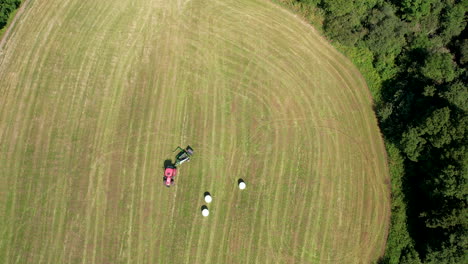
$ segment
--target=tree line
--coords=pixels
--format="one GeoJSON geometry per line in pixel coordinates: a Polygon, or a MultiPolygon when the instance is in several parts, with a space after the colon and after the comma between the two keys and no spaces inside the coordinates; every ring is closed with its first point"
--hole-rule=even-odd
{"type": "Polygon", "coordinates": [[[21,2],[21,0],[0,0],[0,30],[4,28],[7,24],[10,14],[14,12],[19,6],[21,2]]]}
{"type": "Polygon", "coordinates": [[[468,127],[468,96],[467,83],[468,45],[466,25],[467,0],[281,0],[288,6],[307,17],[312,13],[322,18],[321,27],[327,37],[339,48],[354,59],[368,81],[374,97],[375,110],[386,145],[389,158],[392,181],[392,216],[386,252],[379,263],[468,263],[468,164],[466,131],[468,127]]]}

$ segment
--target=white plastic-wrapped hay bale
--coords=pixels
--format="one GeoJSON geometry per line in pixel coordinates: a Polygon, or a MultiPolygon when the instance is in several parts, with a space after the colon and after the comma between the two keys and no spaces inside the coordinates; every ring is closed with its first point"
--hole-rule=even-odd
{"type": "Polygon", "coordinates": [[[202,215],[205,217],[207,217],[209,215],[209,211],[208,208],[204,208],[202,211],[202,215]]]}
{"type": "Polygon", "coordinates": [[[207,206],[205,205],[204,205],[200,207],[201,211],[201,212],[204,217],[207,217],[209,214],[210,213],[207,206]]]}
{"type": "Polygon", "coordinates": [[[240,190],[244,190],[246,187],[246,183],[241,179],[239,179],[238,184],[238,186],[240,190]]]}
{"type": "Polygon", "coordinates": [[[204,199],[206,203],[211,203],[212,201],[212,195],[211,197],[210,193],[206,192],[205,195],[204,199]]]}

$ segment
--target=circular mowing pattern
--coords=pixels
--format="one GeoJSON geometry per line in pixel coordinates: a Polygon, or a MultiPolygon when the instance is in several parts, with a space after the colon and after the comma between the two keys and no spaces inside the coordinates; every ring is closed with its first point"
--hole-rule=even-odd
{"type": "Polygon", "coordinates": [[[15,237],[6,249],[9,253],[5,262],[28,262],[21,249],[31,244],[31,255],[38,254],[57,263],[66,256],[89,262],[118,262],[121,249],[125,244],[126,260],[171,263],[195,262],[220,263],[248,263],[254,259],[266,263],[374,263],[384,250],[389,217],[389,179],[385,164],[385,154],[365,82],[352,64],[302,21],[266,0],[173,1],[113,1],[31,1],[19,26],[14,28],[0,57],[0,105],[0,164],[9,164],[3,173],[15,187],[7,190],[15,205],[6,210],[6,236],[15,237]],[[179,138],[195,142],[206,155],[184,168],[184,179],[172,196],[160,191],[147,172],[161,167],[159,156],[173,149],[179,138]],[[200,198],[200,186],[209,186],[226,208],[205,221],[191,218],[196,202],[186,203],[194,197],[200,198]],[[168,241],[182,241],[192,246],[178,249],[176,254],[143,251],[145,243],[162,249],[168,241]],[[255,191],[239,194],[231,189],[235,179],[243,176],[255,180],[255,191]],[[213,223],[207,229],[196,222],[213,223]],[[34,193],[43,193],[39,204],[34,193]],[[19,221],[24,223],[20,229],[13,224],[19,221]],[[132,234],[124,235],[130,227],[132,234]]]}

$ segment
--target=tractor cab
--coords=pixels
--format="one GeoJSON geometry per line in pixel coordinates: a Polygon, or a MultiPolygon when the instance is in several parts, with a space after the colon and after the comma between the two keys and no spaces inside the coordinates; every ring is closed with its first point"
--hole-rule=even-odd
{"type": "Polygon", "coordinates": [[[176,159],[175,166],[177,166],[185,162],[190,160],[191,156],[192,156],[194,151],[193,150],[190,146],[188,146],[184,149],[183,149],[179,147],[175,150],[179,149],[181,151],[176,155],[176,159]]]}

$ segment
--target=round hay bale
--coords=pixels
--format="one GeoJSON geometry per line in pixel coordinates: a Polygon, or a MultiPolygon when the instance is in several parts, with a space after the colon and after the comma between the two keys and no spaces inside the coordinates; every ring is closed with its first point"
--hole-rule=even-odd
{"type": "Polygon", "coordinates": [[[207,217],[209,214],[209,210],[206,208],[205,207],[202,211],[202,215],[205,217],[207,217]]]}
{"type": "Polygon", "coordinates": [[[207,196],[206,194],[204,198],[206,203],[211,203],[212,202],[212,198],[211,195],[207,194],[207,196]]]}
{"type": "Polygon", "coordinates": [[[242,190],[244,190],[246,187],[245,181],[244,183],[243,181],[238,184],[239,185],[239,189],[242,190]]]}

